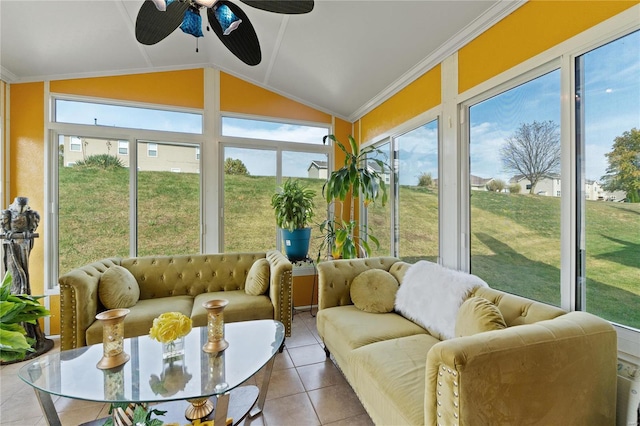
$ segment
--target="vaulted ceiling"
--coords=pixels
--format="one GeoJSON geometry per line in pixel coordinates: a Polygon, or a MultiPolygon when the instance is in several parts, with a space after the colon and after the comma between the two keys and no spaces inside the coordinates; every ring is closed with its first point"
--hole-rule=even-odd
{"type": "MultiPolygon", "coordinates": [[[[4,81],[12,83],[208,67],[213,67],[331,114],[353,121],[422,73],[426,71],[522,4],[524,0],[447,0],[441,1],[411,0],[316,0],[314,10],[305,15],[283,15],[260,10],[235,0],[248,16],[258,35],[262,52],[262,62],[256,66],[247,66],[231,54],[213,32],[204,31],[204,38],[196,39],[178,29],[163,41],[151,46],[142,45],[135,39],[135,21],[143,0],[0,0],[0,76],[4,81]]],[[[205,23],[207,14],[201,12],[205,23]]]]}

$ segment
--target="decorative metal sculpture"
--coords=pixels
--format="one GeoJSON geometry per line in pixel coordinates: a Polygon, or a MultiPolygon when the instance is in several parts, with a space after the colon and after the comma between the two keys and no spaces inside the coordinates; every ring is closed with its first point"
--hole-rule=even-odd
{"type": "MultiPolygon", "coordinates": [[[[1,221],[2,229],[0,236],[2,240],[4,269],[11,273],[12,279],[11,294],[26,294],[31,295],[31,291],[28,266],[30,253],[34,245],[34,239],[40,236],[36,232],[40,219],[40,215],[29,207],[27,197],[16,197],[8,209],[2,211],[1,221]]],[[[33,347],[36,351],[27,353],[27,359],[39,355],[53,348],[53,340],[46,339],[37,322],[35,324],[23,323],[27,336],[36,339],[33,347]]]]}

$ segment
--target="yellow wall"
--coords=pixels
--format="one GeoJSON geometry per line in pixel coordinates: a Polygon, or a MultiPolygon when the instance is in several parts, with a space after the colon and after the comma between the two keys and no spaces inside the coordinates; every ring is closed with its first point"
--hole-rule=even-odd
{"type": "Polygon", "coordinates": [[[225,73],[220,72],[220,111],[266,116],[331,124],[331,115],[319,111],[257,86],[225,73]]]}
{"type": "Polygon", "coordinates": [[[362,134],[361,141],[369,141],[388,130],[393,128],[426,111],[441,104],[441,66],[437,65],[404,88],[395,95],[367,114],[363,116],[360,123],[362,134]]]}
{"type": "Polygon", "coordinates": [[[467,90],[585,30],[635,5],[639,1],[544,1],[534,0],[527,3],[459,50],[458,58],[459,66],[458,85],[460,94],[467,90]]]}
{"type": "Polygon", "coordinates": [[[203,109],[204,105],[204,69],[195,69],[194,70],[163,72],[106,77],[75,79],[54,81],[50,82],[50,92],[68,94],[110,99],[141,102],[163,105],[203,109]]]}

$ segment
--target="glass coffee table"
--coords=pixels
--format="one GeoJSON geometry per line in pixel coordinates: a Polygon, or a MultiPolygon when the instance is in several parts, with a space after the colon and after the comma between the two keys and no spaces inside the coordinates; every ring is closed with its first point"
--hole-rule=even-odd
{"type": "MultiPolygon", "coordinates": [[[[201,420],[215,420],[216,425],[224,425],[228,417],[232,417],[234,424],[240,422],[248,413],[252,418],[262,411],[276,354],[284,342],[284,325],[278,321],[270,320],[259,320],[225,324],[225,338],[230,346],[220,354],[209,354],[201,350],[207,339],[207,327],[194,328],[184,339],[185,355],[163,360],[161,343],[146,336],[124,339],[124,350],[131,358],[122,366],[107,370],[98,369],[96,365],[103,355],[102,344],[94,345],[42,356],[23,366],[18,373],[21,379],[34,388],[43,411],[50,425],[61,425],[50,395],[56,395],[74,399],[109,403],[160,403],[149,407],[168,412],[158,418],[164,422],[189,423],[184,414],[196,410],[205,402],[216,406],[213,412],[201,418],[201,420]],[[239,386],[264,367],[264,378],[259,386],[239,386]]],[[[104,419],[87,424],[104,424],[104,419]]]]}

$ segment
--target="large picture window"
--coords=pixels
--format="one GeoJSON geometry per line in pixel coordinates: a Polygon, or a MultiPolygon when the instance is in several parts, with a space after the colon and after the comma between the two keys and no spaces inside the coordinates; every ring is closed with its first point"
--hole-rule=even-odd
{"type": "Polygon", "coordinates": [[[560,70],[555,70],[469,107],[469,135],[470,175],[469,179],[470,219],[471,272],[481,277],[493,287],[554,305],[560,305],[560,188],[562,176],[560,170],[560,70]]]}
{"type": "Polygon", "coordinates": [[[578,242],[578,292],[580,308],[622,325],[640,329],[640,217],[640,32],[635,32],[575,58],[576,96],[578,170],[578,242]]]}

